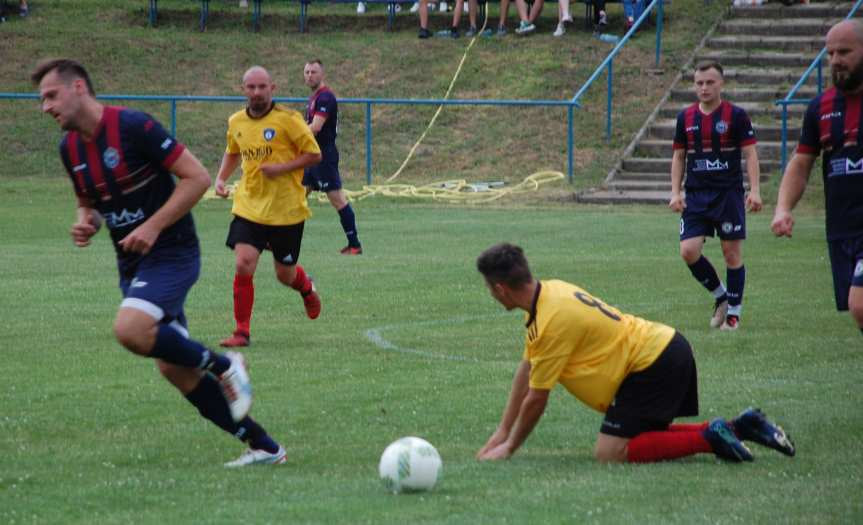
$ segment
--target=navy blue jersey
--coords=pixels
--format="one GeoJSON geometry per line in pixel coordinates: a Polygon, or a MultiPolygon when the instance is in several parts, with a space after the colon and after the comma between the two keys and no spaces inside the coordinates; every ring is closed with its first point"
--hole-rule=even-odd
{"type": "Polygon", "coordinates": [[[797,149],[798,153],[817,155],[823,151],[822,165],[826,215],[826,231],[828,240],[839,240],[863,235],[863,136],[858,129],[863,118],[863,94],[845,95],[833,87],[811,101],[806,112],[797,149]]]}
{"type": "Polygon", "coordinates": [[[678,114],[673,148],[686,150],[686,172],[685,189],[690,190],[742,187],[742,148],[756,143],[756,137],[749,118],[743,109],[723,100],[718,108],[708,115],[701,112],[697,102],[678,114]]]}
{"type": "Polygon", "coordinates": [[[336,98],[332,91],[326,86],[322,86],[311,95],[308,103],[306,116],[307,123],[311,124],[315,116],[321,116],[326,119],[324,124],[321,129],[315,136],[322,153],[327,149],[334,148],[337,134],[338,120],[338,107],[336,98]]]}
{"type": "MultiPolygon", "coordinates": [[[[84,140],[76,130],[64,135],[60,145],[61,157],[79,199],[90,202],[104,218],[116,251],[121,272],[128,270],[140,260],[141,254],[125,253],[117,243],[161,208],[173,192],[176,184],[168,168],[179,158],[185,148],[166,132],[154,118],[141,112],[119,107],[105,106],[101,122],[91,141],[84,140]]],[[[198,245],[192,215],[188,213],[179,220],[161,232],[152,251],[166,247],[191,244],[198,245]]]]}

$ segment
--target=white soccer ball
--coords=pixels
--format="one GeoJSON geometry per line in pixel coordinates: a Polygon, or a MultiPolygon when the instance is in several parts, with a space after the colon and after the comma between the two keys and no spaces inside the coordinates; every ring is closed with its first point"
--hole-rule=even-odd
{"type": "Polygon", "coordinates": [[[429,442],[417,437],[403,437],[390,444],[384,451],[381,457],[379,465],[379,475],[385,487],[390,491],[394,493],[431,490],[442,476],[442,460],[436,449],[429,442]]]}

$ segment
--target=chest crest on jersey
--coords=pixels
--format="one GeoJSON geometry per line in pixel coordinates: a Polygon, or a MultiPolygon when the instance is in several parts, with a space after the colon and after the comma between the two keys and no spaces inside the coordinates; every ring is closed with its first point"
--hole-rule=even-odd
{"type": "Polygon", "coordinates": [[[120,161],[120,154],[116,148],[109,147],[104,150],[102,157],[103,162],[106,167],[113,170],[119,165],[120,161]]]}
{"type": "Polygon", "coordinates": [[[267,128],[263,130],[263,138],[267,141],[271,141],[275,138],[276,134],[276,133],[275,129],[271,128],[267,128]]]}

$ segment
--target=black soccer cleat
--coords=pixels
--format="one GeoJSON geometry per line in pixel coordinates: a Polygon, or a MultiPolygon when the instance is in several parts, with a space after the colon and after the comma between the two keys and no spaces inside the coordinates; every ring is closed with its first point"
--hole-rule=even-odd
{"type": "Polygon", "coordinates": [[[752,441],[775,450],[792,458],[796,452],[794,444],[789,437],[781,427],[770,422],[759,409],[750,407],[745,410],[731,422],[741,439],[752,441]]]}

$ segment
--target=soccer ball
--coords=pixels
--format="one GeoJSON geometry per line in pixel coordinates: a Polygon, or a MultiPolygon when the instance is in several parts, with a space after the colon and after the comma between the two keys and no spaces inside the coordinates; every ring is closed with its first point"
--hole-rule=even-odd
{"type": "Polygon", "coordinates": [[[379,475],[385,487],[393,493],[422,491],[431,490],[442,476],[442,461],[438,452],[429,442],[417,437],[403,437],[390,444],[384,451],[381,457],[379,465],[379,475]]]}

